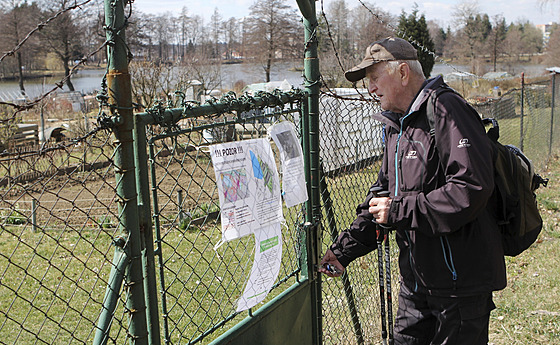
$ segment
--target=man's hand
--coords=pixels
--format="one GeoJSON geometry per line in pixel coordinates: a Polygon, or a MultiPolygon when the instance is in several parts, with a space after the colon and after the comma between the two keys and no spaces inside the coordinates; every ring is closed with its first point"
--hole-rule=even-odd
{"type": "Polygon", "coordinates": [[[373,215],[375,221],[379,224],[387,224],[388,220],[390,207],[391,207],[392,199],[388,197],[373,197],[369,203],[370,206],[368,211],[373,215]]]}
{"type": "Polygon", "coordinates": [[[341,276],[345,269],[340,263],[332,251],[329,248],[320,262],[320,267],[318,267],[318,272],[323,273],[331,277],[337,277],[341,276]],[[327,269],[328,265],[330,265],[330,270],[327,269]]]}

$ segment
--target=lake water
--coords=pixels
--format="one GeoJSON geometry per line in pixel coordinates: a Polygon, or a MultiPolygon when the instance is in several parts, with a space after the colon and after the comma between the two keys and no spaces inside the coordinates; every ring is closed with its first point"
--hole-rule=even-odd
{"type": "MultiPolygon", "coordinates": [[[[221,67],[222,81],[221,85],[223,89],[233,89],[234,84],[239,81],[243,81],[247,84],[257,83],[261,83],[265,81],[265,74],[262,66],[255,64],[228,64],[221,67]]],[[[72,82],[76,91],[86,94],[95,92],[101,88],[101,82],[106,69],[100,69],[98,70],[81,70],[72,77],[72,82]]],[[[302,72],[294,69],[294,63],[279,63],[272,68],[271,75],[271,80],[276,81],[281,81],[286,80],[296,87],[301,87],[303,81],[302,72]]],[[[30,98],[35,98],[55,87],[55,83],[59,82],[61,78],[48,78],[27,80],[23,83],[27,94],[30,98]]],[[[9,100],[13,99],[19,95],[19,86],[17,81],[0,82],[0,100],[9,100]]],[[[64,85],[63,90],[68,91],[67,85],[64,85]]]]}
{"type": "MultiPolygon", "coordinates": [[[[247,64],[234,64],[222,65],[221,71],[222,75],[222,89],[233,89],[234,84],[238,81],[242,81],[247,84],[257,83],[261,83],[265,81],[265,74],[261,65],[245,63],[247,64]]],[[[76,90],[85,94],[94,92],[100,89],[101,83],[105,70],[101,69],[98,70],[82,70],[72,77],[72,81],[76,90]]],[[[302,66],[298,61],[292,63],[278,63],[273,67],[271,75],[271,80],[276,81],[281,81],[286,80],[295,87],[302,87],[303,83],[302,71],[298,71],[293,68],[302,66]]],[[[35,98],[55,87],[55,83],[60,81],[60,78],[45,78],[25,81],[25,88],[27,93],[30,98],[35,98]]],[[[546,74],[545,66],[539,65],[518,65],[506,67],[502,69],[514,75],[525,72],[527,76],[533,76],[546,74]]],[[[0,82],[0,100],[13,100],[15,95],[19,94],[19,89],[18,82],[0,82]]],[[[445,74],[456,71],[469,71],[468,66],[460,65],[455,65],[435,64],[431,75],[445,74]]],[[[65,85],[63,90],[68,91],[65,85]]]]}

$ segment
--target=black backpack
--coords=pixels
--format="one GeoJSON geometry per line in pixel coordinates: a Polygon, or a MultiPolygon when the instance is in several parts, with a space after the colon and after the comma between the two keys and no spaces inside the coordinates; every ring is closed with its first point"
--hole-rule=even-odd
{"type": "MultiPolygon", "coordinates": [[[[535,242],[542,228],[543,222],[537,204],[535,190],[541,185],[546,186],[548,181],[534,172],[534,168],[530,160],[516,147],[512,145],[504,145],[499,142],[499,125],[495,119],[482,119],[486,126],[490,125],[487,134],[492,144],[495,155],[494,168],[495,184],[493,197],[496,201],[496,210],[492,210],[501,231],[504,254],[508,256],[515,256],[521,253],[535,242]]],[[[435,121],[435,103],[438,96],[444,92],[456,92],[445,84],[432,92],[429,98],[426,111],[431,135],[435,135],[434,127],[435,121]]],[[[471,107],[475,113],[477,111],[471,107]]]]}

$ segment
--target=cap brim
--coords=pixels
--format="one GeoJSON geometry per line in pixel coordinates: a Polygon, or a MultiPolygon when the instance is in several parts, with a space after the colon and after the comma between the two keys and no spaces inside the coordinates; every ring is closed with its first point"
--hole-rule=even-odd
{"type": "Polygon", "coordinates": [[[361,63],[349,70],[345,72],[345,78],[351,82],[355,82],[365,78],[366,74],[366,69],[371,66],[372,66],[377,62],[372,59],[364,59],[361,63]]]}

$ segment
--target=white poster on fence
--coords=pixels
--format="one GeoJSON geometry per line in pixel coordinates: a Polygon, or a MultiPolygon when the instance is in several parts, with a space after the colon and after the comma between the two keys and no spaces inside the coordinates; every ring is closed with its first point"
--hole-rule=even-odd
{"type": "Polygon", "coordinates": [[[291,207],[304,202],[308,200],[308,196],[305,179],[303,153],[300,142],[297,137],[294,124],[288,121],[284,121],[275,124],[269,128],[269,134],[272,138],[280,151],[282,175],[282,195],[287,207],[291,207]]]}
{"type": "Polygon", "coordinates": [[[283,221],[279,177],[271,146],[267,139],[263,138],[218,144],[210,146],[211,157],[215,172],[220,201],[222,234],[222,241],[230,241],[253,233],[257,230],[269,225],[278,224],[283,221]]]}
{"type": "Polygon", "coordinates": [[[278,276],[281,264],[282,246],[281,225],[278,223],[255,231],[255,251],[254,260],[250,275],[242,295],[237,302],[237,312],[251,308],[263,301],[271,289],[278,276]]]}

